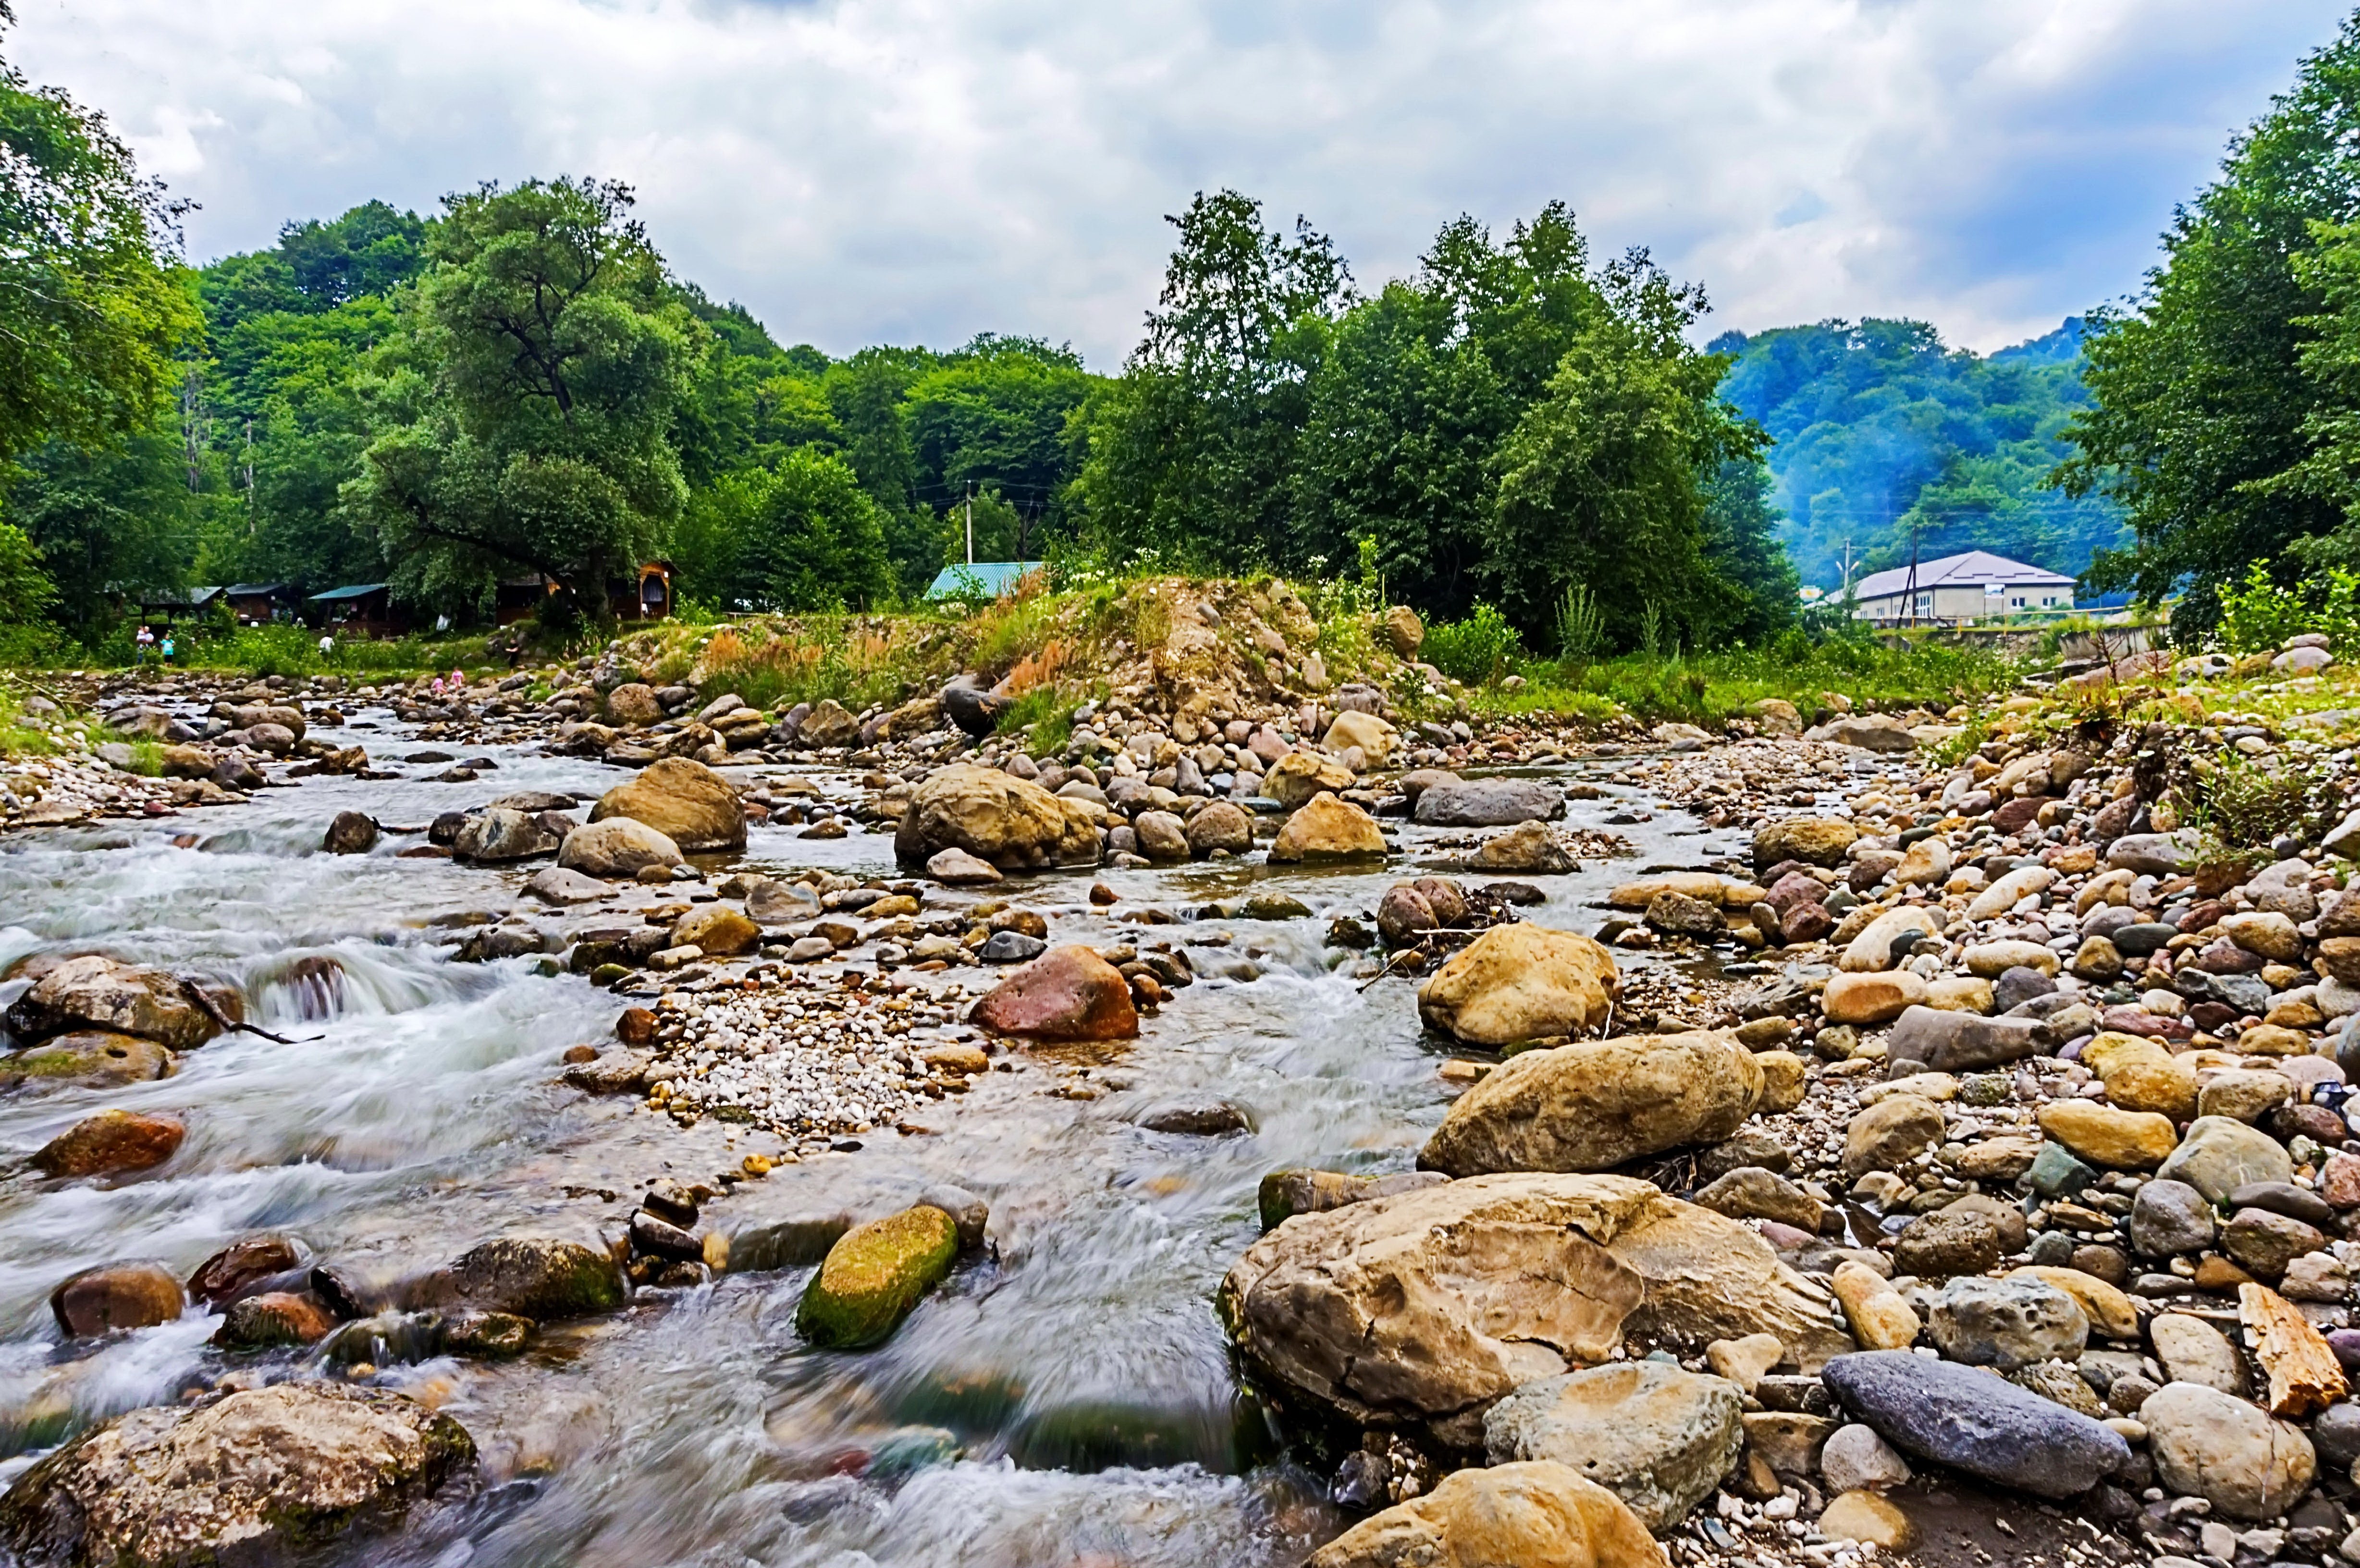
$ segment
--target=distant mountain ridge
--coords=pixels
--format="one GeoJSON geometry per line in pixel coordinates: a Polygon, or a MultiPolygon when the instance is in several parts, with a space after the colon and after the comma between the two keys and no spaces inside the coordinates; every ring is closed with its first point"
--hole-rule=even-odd
{"type": "Polygon", "coordinates": [[[2074,501],[2041,486],[2046,474],[2069,451],[2061,431],[2089,399],[2081,379],[2085,320],[2071,316],[2048,333],[1984,356],[1947,346],[1928,322],[1873,318],[1721,335],[1710,347],[1734,357],[1721,394],[1772,435],[1773,501],[1786,515],[1778,531],[1806,583],[1839,588],[1849,559],[1852,577],[1907,561],[1913,542],[1923,559],[1979,549],[2070,575],[2084,570],[2093,550],[2118,542],[2124,531],[2118,509],[2101,497],[2074,501]]]}

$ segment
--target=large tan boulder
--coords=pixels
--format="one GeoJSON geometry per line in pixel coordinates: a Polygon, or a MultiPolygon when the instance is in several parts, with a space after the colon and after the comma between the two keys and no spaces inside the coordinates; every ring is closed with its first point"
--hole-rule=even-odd
{"type": "Polygon", "coordinates": [[[1422,1425],[1448,1445],[1471,1448],[1481,1440],[1483,1413],[1518,1385],[1607,1360],[1628,1325],[1697,1349],[1714,1339],[1775,1333],[1808,1367],[1850,1345],[1830,1324],[1831,1298],[1788,1268],[1749,1226],[1664,1195],[1649,1183],[1614,1176],[1519,1173],[1477,1176],[1286,1220],[1251,1247],[1228,1272],[1216,1301],[1223,1322],[1242,1350],[1281,1381],[1361,1424],[1422,1425]]]}
{"type": "Polygon", "coordinates": [[[1337,792],[1352,788],[1357,779],[1350,769],[1336,760],[1312,753],[1297,751],[1280,757],[1263,776],[1262,794],[1292,811],[1303,806],[1322,791],[1337,792]]]}
{"type": "Polygon", "coordinates": [[[1393,605],[1385,612],[1383,626],[1388,644],[1398,658],[1405,659],[1412,658],[1419,649],[1425,634],[1423,623],[1415,611],[1404,605],[1393,605]]]}
{"type": "Polygon", "coordinates": [[[1907,970],[1878,973],[1838,973],[1828,979],[1821,1002],[1828,1021],[1838,1024],[1872,1025],[1892,1022],[1911,1007],[1924,1005],[1928,995],[1926,981],[1907,970]]]}
{"type": "Polygon", "coordinates": [[[1095,811],[1082,802],[1055,796],[1036,783],[992,768],[962,764],[938,769],[915,787],[894,838],[896,856],[903,865],[922,865],[944,848],[958,848],[1005,870],[1059,866],[1093,866],[1099,860],[1099,842],[1095,811]]]}
{"type": "Polygon", "coordinates": [[[1858,828],[1851,822],[1830,818],[1798,817],[1774,820],[1764,823],[1755,831],[1752,850],[1757,869],[1765,869],[1790,859],[1829,867],[1841,865],[1846,852],[1860,836],[1858,828]]]}
{"type": "Polygon", "coordinates": [[[1680,1034],[1633,1036],[1523,1052],[1483,1079],[1453,1105],[1420,1155],[1420,1166],[1460,1176],[1503,1171],[1601,1171],[1683,1145],[1722,1142],[1735,1133],[1762,1100],[1765,1075],[1753,1055],[1726,1031],[1693,1031],[1680,1034]]]}
{"type": "Polygon", "coordinates": [[[1293,812],[1273,841],[1267,855],[1272,862],[1284,863],[1382,856],[1387,851],[1380,825],[1365,810],[1323,792],[1293,812]]]}
{"type": "Polygon", "coordinates": [[[1397,732],[1393,724],[1374,714],[1354,710],[1347,710],[1335,716],[1323,738],[1323,745],[1329,750],[1339,755],[1349,748],[1359,747],[1368,767],[1381,766],[1389,756],[1397,732]]]}
{"type": "MultiPolygon", "coordinates": [[[[91,953],[46,964],[30,987],[7,1008],[4,1022],[21,1046],[71,1032],[104,1032],[148,1040],[178,1051],[197,1048],[223,1032],[223,1026],[199,998],[192,985],[160,970],[91,953]]],[[[235,1022],[241,1016],[235,994],[209,995],[211,1001],[235,1022]]]]}
{"type": "Polygon", "coordinates": [[[681,849],[671,838],[650,825],[630,817],[615,817],[577,827],[567,833],[559,847],[558,867],[600,878],[630,878],[647,866],[671,866],[683,864],[681,849]]]}
{"type": "Polygon", "coordinates": [[[1421,1018],[1429,1026],[1469,1044],[1496,1048],[1546,1039],[1587,1035],[1602,1028],[1621,987],[1612,952],[1590,938],[1521,921],[1488,930],[1422,985],[1418,995],[1421,1018]]]}
{"type": "Polygon", "coordinates": [[[1550,1568],[1664,1568],[1668,1559],[1634,1514],[1612,1494],[1556,1461],[1533,1461],[1456,1471],[1427,1494],[1371,1515],[1312,1555],[1306,1568],[1507,1568],[1511,1565],[1546,1564],[1550,1568]]]}
{"type": "Polygon", "coordinates": [[[592,822],[617,817],[631,818],[662,833],[684,852],[742,850],[748,841],[743,805],[737,789],[712,768],[686,757],[665,757],[655,762],[629,781],[603,794],[589,815],[592,822]]]}

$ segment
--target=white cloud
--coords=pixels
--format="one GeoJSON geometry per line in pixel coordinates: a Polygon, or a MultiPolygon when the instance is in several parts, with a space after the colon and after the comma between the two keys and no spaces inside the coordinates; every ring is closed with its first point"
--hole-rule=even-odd
{"type": "Polygon", "coordinates": [[[152,169],[204,206],[188,226],[199,257],[267,244],[284,219],[328,215],[376,195],[419,209],[480,179],[573,171],[626,178],[674,266],[718,297],[741,299],[781,337],[843,352],[875,340],[951,344],[981,329],[1069,338],[1103,369],[1120,359],[1156,289],[1169,234],[1161,219],[1198,189],[1233,185],[1332,232],[1365,283],[1406,270],[1438,224],[1463,210],[1501,226],[1563,196],[1603,254],[1637,243],[1712,290],[1718,327],[1905,312],[1934,320],[1955,341],[1994,347],[2135,286],[2169,212],[2343,14],[2325,0],[2232,5],[2211,0],[1174,0],[1160,5],[1051,4],[1032,0],[21,0],[9,51],[30,74],[107,110],[152,169]]]}

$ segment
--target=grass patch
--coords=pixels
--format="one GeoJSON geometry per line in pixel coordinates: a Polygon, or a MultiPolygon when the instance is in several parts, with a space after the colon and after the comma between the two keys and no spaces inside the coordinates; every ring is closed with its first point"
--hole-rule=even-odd
{"type": "Polygon", "coordinates": [[[1487,713],[1555,713],[1590,721],[1620,713],[1647,724],[1673,720],[1714,729],[1766,698],[1788,701],[1809,721],[1830,712],[1830,695],[1847,697],[1856,707],[1947,706],[1985,699],[2015,686],[2022,672],[2017,661],[1993,653],[1928,642],[1889,648],[1881,644],[1832,640],[1816,644],[1798,635],[1773,648],[1682,654],[1632,653],[1607,659],[1520,660],[1514,670],[1527,683],[1513,692],[1495,687],[1470,688],[1469,704],[1487,713]]]}

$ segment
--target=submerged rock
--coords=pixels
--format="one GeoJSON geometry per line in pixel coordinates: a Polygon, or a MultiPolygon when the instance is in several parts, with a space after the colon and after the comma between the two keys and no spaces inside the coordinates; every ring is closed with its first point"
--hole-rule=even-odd
{"type": "Polygon", "coordinates": [[[624,1303],[624,1287],[611,1258],[575,1242],[542,1237],[499,1237],[478,1246],[459,1258],[450,1270],[450,1283],[459,1299],[470,1305],[541,1321],[559,1320],[615,1310],[624,1303]]]}
{"type": "Polygon", "coordinates": [[[38,1046],[0,1058],[0,1083],[11,1087],[28,1083],[126,1083],[152,1081],[172,1075],[178,1066],[171,1051],[157,1041],[105,1031],[74,1031],[54,1037],[38,1046]]]}
{"type": "Polygon", "coordinates": [[[89,1336],[123,1329],[151,1327],[179,1318],[186,1304],[180,1281],[156,1263],[130,1263],[95,1267],[70,1277],[53,1290],[49,1301],[59,1327],[70,1336],[89,1336]]]}
{"type": "Polygon", "coordinates": [[[0,1500],[0,1535],[29,1567],[107,1564],[109,1568],[187,1568],[208,1563],[275,1564],[293,1561],[355,1528],[387,1526],[475,1462],[475,1444],[460,1423],[396,1392],[314,1383],[287,1383],[228,1395],[195,1407],[137,1410],[94,1429],[30,1468],[0,1500]]]}
{"type": "Polygon", "coordinates": [[[180,1118],[110,1109],[81,1121],[37,1151],[31,1160],[33,1166],[52,1178],[91,1177],[145,1170],[168,1161],[182,1143],[186,1129],[180,1118]]]}

